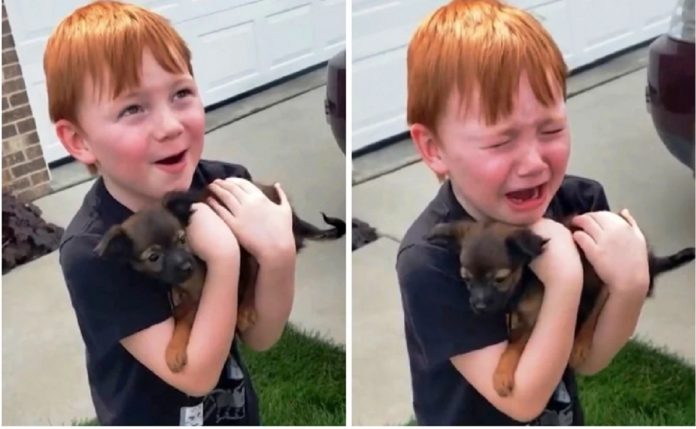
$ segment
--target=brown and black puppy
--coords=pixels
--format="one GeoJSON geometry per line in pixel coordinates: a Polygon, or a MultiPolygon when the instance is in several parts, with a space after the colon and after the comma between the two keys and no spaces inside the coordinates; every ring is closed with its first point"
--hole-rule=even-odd
{"type": "MultiPolygon", "coordinates": [[[[102,257],[113,258],[129,264],[135,269],[171,286],[174,305],[173,314],[175,321],[175,329],[166,351],[166,361],[172,372],[179,372],[186,364],[186,349],[205,279],[206,264],[193,253],[187,244],[185,231],[193,211],[190,207],[197,202],[204,202],[206,197],[212,195],[207,191],[169,192],[163,199],[161,207],[142,210],[132,215],[121,224],[113,226],[105,235],[94,250],[102,257]]],[[[255,323],[256,317],[254,306],[254,286],[260,265],[245,249],[241,247],[240,274],[238,285],[238,307],[237,330],[243,332],[255,323]]],[[[292,216],[292,226],[297,251],[304,247],[304,240],[333,240],[344,236],[346,227],[344,221],[323,215],[324,221],[333,228],[321,229],[299,218],[293,211],[292,216]]],[[[256,184],[274,203],[279,203],[280,199],[275,187],[256,184]]]]}
{"type": "MultiPolygon", "coordinates": [[[[461,274],[470,293],[469,304],[474,312],[506,313],[508,317],[509,339],[507,347],[500,359],[493,377],[494,386],[499,395],[508,397],[514,386],[514,374],[520,358],[533,329],[543,300],[544,286],[527,266],[537,257],[543,253],[546,240],[527,228],[508,225],[496,222],[479,223],[470,221],[461,221],[452,223],[436,225],[429,238],[443,237],[455,240],[458,246],[461,274]]],[[[608,290],[578,247],[583,267],[583,286],[576,325],[575,340],[570,360],[571,368],[582,364],[589,353],[598,317],[608,297],[608,290]]],[[[654,278],[659,274],[676,268],[694,259],[694,247],[689,247],[667,257],[658,257],[648,251],[650,280],[648,296],[652,295],[654,278]]],[[[569,218],[563,224],[572,229],[569,218]]]]}

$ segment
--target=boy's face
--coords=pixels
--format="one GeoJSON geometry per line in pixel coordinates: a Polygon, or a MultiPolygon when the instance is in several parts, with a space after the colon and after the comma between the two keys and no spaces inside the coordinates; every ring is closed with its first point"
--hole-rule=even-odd
{"type": "Polygon", "coordinates": [[[116,199],[134,211],[158,201],[167,191],[188,189],[196,166],[201,156],[204,134],[204,111],[194,80],[190,74],[170,74],[160,66],[150,52],[144,51],[141,69],[140,86],[133,91],[127,90],[112,101],[109,88],[104,89],[100,98],[90,83],[78,113],[78,118],[86,145],[96,160],[107,187],[116,199]]]}
{"type": "Polygon", "coordinates": [[[547,108],[538,102],[524,73],[521,78],[512,113],[506,118],[490,126],[486,126],[482,119],[476,96],[464,118],[458,97],[452,97],[438,128],[439,161],[431,165],[437,172],[449,174],[457,198],[471,215],[478,219],[490,218],[510,224],[530,224],[541,218],[559,187],[565,173],[570,152],[570,135],[563,98],[559,96],[553,105],[547,108]]]}

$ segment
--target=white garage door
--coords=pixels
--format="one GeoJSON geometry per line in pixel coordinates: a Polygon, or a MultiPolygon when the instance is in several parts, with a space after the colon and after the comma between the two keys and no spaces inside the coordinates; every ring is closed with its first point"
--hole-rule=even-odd
{"type": "MultiPolygon", "coordinates": [[[[193,68],[206,106],[219,102],[259,86],[327,60],[345,47],[345,0],[142,0],[133,2],[150,8],[167,17],[188,43],[193,55],[193,68]]],[[[51,162],[68,155],[57,140],[49,119],[42,62],[47,37],[60,20],[77,7],[90,2],[83,0],[5,0],[6,7],[38,132],[46,160],[51,162]]]]}
{"type": "MultiPolygon", "coordinates": [[[[406,97],[406,46],[419,22],[430,12],[448,0],[404,0],[387,2],[376,0],[352,0],[353,29],[353,67],[352,71],[353,93],[352,105],[353,121],[353,152],[408,130],[405,119],[406,97]]],[[[672,9],[677,0],[511,0],[507,2],[533,12],[541,21],[557,42],[571,70],[628,47],[662,34],[667,30],[672,9]]]]}

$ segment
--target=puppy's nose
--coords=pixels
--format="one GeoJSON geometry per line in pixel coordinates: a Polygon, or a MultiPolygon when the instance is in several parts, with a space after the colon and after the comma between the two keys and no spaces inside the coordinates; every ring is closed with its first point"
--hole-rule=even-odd
{"type": "Polygon", "coordinates": [[[180,266],[180,270],[183,272],[188,274],[189,273],[192,271],[192,265],[190,261],[184,261],[180,266]]]}

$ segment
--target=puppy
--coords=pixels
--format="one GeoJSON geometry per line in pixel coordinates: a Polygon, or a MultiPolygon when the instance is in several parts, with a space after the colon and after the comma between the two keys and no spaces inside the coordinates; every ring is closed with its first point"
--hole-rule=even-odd
{"type": "MultiPolygon", "coordinates": [[[[180,372],[187,362],[186,350],[206,275],[206,264],[193,253],[187,244],[185,230],[193,213],[191,206],[197,202],[202,202],[213,194],[206,190],[202,192],[169,192],[163,199],[161,207],[142,210],[132,215],[121,224],[110,228],[94,250],[102,257],[116,259],[129,264],[135,269],[163,282],[172,288],[173,314],[175,321],[174,333],[166,349],[166,362],[172,372],[180,372]]],[[[238,286],[238,307],[237,330],[242,333],[255,323],[256,314],[254,307],[254,286],[260,265],[248,251],[241,247],[240,272],[238,286]]],[[[328,229],[320,229],[298,217],[293,210],[292,215],[292,227],[297,252],[304,247],[304,240],[333,240],[344,236],[346,227],[344,221],[322,214],[324,221],[333,227],[328,229]]],[[[255,183],[271,201],[280,204],[280,198],[275,187],[255,183]]]]}
{"type": "MultiPolygon", "coordinates": [[[[527,266],[544,251],[544,244],[548,241],[526,228],[495,222],[478,223],[469,221],[461,221],[452,223],[436,225],[428,238],[444,237],[456,240],[459,249],[460,273],[470,293],[469,304],[475,313],[507,313],[509,336],[508,344],[499,361],[493,377],[494,388],[501,397],[509,396],[514,386],[514,374],[520,358],[533,329],[543,300],[544,286],[527,266]]],[[[569,363],[574,368],[582,364],[589,353],[598,317],[608,297],[608,290],[585,257],[582,250],[578,247],[583,267],[583,286],[577,318],[574,344],[569,363]]],[[[648,296],[652,295],[654,278],[661,273],[674,269],[694,259],[694,248],[690,247],[670,256],[657,257],[649,250],[648,255],[650,279],[648,296]]],[[[577,229],[570,225],[571,216],[562,223],[572,230],[577,229]]]]}

